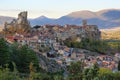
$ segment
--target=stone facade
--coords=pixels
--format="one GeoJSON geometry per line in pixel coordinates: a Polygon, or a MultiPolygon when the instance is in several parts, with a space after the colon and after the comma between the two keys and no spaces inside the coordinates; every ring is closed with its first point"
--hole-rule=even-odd
{"type": "Polygon", "coordinates": [[[22,12],[18,14],[18,18],[16,19],[14,19],[10,22],[12,23],[9,23],[5,22],[4,25],[4,32],[9,33],[9,34],[12,33],[25,33],[29,32],[31,27],[29,21],[27,19],[27,11],[23,11],[25,12],[22,12]]]}
{"type": "Polygon", "coordinates": [[[82,40],[86,38],[99,40],[101,37],[101,33],[97,26],[95,25],[88,25],[86,24],[81,26],[73,25],[67,25],[63,26],[57,25],[47,25],[41,26],[37,28],[32,28],[32,32],[31,33],[32,35],[36,35],[37,34],[39,38],[40,36],[41,40],[42,38],[55,39],[58,41],[63,41],[67,39],[72,39],[72,40],[80,42],[82,40]]]}
{"type": "Polygon", "coordinates": [[[84,26],[80,26],[76,28],[74,27],[76,26],[68,26],[68,29],[64,30],[66,31],[60,32],[56,32],[56,37],[59,39],[64,40],[68,38],[74,38],[78,39],[79,37],[79,40],[86,38],[97,39],[97,40],[101,38],[101,33],[96,25],[86,25],[84,26]]]}
{"type": "Polygon", "coordinates": [[[63,41],[70,38],[71,40],[71,38],[79,42],[83,39],[86,38],[94,39],[99,40],[101,37],[101,33],[97,26],[95,25],[87,25],[87,23],[84,23],[86,24],[81,26],[73,25],[67,25],[63,26],[57,25],[47,25],[41,26],[38,28],[33,28],[32,30],[32,34],[36,34],[35,33],[39,34],[39,37],[41,37],[41,36],[53,39],[62,40],[63,41]]]}

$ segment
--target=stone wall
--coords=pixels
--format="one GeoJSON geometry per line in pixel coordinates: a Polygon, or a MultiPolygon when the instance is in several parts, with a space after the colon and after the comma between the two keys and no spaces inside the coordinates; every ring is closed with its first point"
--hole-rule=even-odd
{"type": "Polygon", "coordinates": [[[97,26],[95,25],[87,25],[87,24],[82,26],[70,25],[61,26],[57,25],[58,26],[54,25],[44,25],[44,27],[42,26],[36,29],[36,31],[34,33],[37,31],[42,35],[47,34],[45,36],[49,37],[50,39],[51,36],[55,36],[53,37],[56,38],[59,40],[65,40],[69,38],[79,39],[77,40],[79,41],[85,38],[98,39],[102,38],[101,37],[101,33],[97,26]],[[44,34],[41,34],[42,33],[44,34]],[[49,35],[50,34],[52,35],[49,35]]]}
{"type": "MultiPolygon", "coordinates": [[[[68,38],[72,38],[77,37],[81,39],[86,38],[96,39],[100,39],[101,37],[101,33],[96,25],[87,25],[85,26],[81,26],[80,28],[76,28],[68,29],[62,32],[56,32],[56,37],[58,37],[60,39],[64,40],[68,38]]],[[[69,27],[69,26],[68,25],[68,27],[69,27]]]]}

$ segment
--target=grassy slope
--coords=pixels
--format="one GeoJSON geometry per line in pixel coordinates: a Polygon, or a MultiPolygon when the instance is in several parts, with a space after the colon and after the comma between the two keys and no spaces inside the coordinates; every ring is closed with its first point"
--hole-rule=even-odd
{"type": "Polygon", "coordinates": [[[120,27],[115,27],[117,28],[107,29],[103,29],[101,30],[102,34],[102,36],[101,34],[102,39],[108,40],[109,39],[120,40],[120,27]]]}

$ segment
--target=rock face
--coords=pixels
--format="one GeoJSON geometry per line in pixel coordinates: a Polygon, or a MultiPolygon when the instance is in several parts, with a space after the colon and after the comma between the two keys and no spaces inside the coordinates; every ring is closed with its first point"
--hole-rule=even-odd
{"type": "Polygon", "coordinates": [[[38,53],[37,52],[37,56],[39,57],[39,66],[44,70],[51,73],[57,72],[61,70],[62,70],[61,64],[60,66],[57,62],[56,64],[56,61],[47,59],[46,57],[38,53]]]}
{"type": "Polygon", "coordinates": [[[27,13],[25,10],[23,13],[22,11],[19,15],[18,13],[18,18],[16,19],[14,19],[10,22],[12,23],[7,23],[6,21],[4,24],[4,32],[9,33],[26,33],[30,31],[31,27],[29,21],[27,19],[27,13]]]}

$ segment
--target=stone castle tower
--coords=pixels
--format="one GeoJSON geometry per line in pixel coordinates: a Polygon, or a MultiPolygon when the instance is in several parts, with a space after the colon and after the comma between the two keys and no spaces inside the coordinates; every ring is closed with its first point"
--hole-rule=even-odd
{"type": "Polygon", "coordinates": [[[83,26],[86,26],[87,24],[87,20],[82,20],[83,26]]]}
{"type": "Polygon", "coordinates": [[[5,22],[4,25],[4,32],[6,33],[10,33],[8,34],[13,33],[26,33],[30,31],[31,27],[29,21],[27,19],[27,11],[23,11],[25,12],[22,12],[18,14],[18,18],[16,19],[14,19],[10,22],[12,23],[9,23],[5,22]]]}

